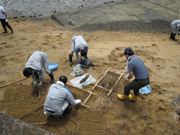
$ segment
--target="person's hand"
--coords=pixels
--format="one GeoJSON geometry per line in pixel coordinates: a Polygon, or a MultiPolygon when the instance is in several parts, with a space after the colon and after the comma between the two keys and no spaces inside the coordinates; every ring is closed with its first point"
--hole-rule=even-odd
{"type": "Polygon", "coordinates": [[[128,66],[126,66],[125,69],[128,70],[128,66]]]}
{"type": "Polygon", "coordinates": [[[35,80],[33,83],[34,87],[38,84],[37,83],[35,80]]]}
{"type": "Polygon", "coordinates": [[[128,79],[129,75],[128,73],[126,76],[127,80],[129,80],[129,77],[128,79]]]}
{"type": "Polygon", "coordinates": [[[81,103],[81,99],[77,99],[76,101],[75,99],[76,104],[77,104],[81,103]]]}
{"type": "Polygon", "coordinates": [[[41,86],[42,86],[42,82],[39,82],[38,87],[41,86]]]}
{"type": "Polygon", "coordinates": [[[5,19],[5,22],[8,22],[8,19],[5,19]]]}

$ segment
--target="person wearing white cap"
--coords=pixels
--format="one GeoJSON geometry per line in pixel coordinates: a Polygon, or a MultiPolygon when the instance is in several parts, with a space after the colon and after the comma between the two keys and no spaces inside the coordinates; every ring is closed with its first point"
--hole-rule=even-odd
{"type": "Polygon", "coordinates": [[[147,70],[142,60],[134,55],[134,52],[131,47],[128,47],[124,49],[124,54],[128,61],[127,69],[128,71],[128,75],[127,73],[126,77],[128,80],[134,77],[135,75],[135,79],[129,84],[128,84],[124,87],[124,91],[123,95],[119,94],[117,95],[119,99],[121,99],[123,100],[128,98],[128,96],[131,101],[135,101],[136,100],[138,95],[139,95],[139,89],[149,84],[149,75],[147,70]],[[130,90],[133,90],[134,92],[134,94],[132,95],[130,94],[130,90]]]}
{"type": "Polygon", "coordinates": [[[81,103],[81,99],[79,99],[75,100],[71,92],[66,88],[67,78],[66,76],[60,76],[59,79],[56,84],[52,84],[49,89],[44,105],[44,114],[47,114],[53,116],[59,116],[68,114],[72,109],[71,105],[76,105],[80,103],[81,103]]]}
{"type": "Polygon", "coordinates": [[[178,35],[180,35],[180,20],[175,20],[171,22],[171,30],[170,39],[174,40],[172,41],[177,41],[177,39],[175,39],[177,29],[178,31],[178,35]]]}
{"type": "Polygon", "coordinates": [[[1,2],[0,5],[0,19],[2,26],[4,30],[3,34],[7,33],[8,32],[6,27],[7,27],[11,30],[11,34],[15,33],[14,32],[11,26],[9,25],[7,15],[4,8],[1,6],[1,2]]]}

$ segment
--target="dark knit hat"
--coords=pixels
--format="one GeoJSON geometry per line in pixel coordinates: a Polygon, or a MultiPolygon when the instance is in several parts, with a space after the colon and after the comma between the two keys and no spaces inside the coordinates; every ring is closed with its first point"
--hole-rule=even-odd
{"type": "Polygon", "coordinates": [[[25,77],[30,77],[28,76],[32,75],[32,68],[24,68],[23,73],[25,77]]]}

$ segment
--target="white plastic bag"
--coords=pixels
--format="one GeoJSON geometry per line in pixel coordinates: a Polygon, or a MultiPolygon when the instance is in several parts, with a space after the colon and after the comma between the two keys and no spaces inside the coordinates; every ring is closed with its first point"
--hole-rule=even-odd
{"type": "Polygon", "coordinates": [[[81,88],[85,85],[91,84],[92,83],[97,81],[91,76],[93,75],[89,75],[90,76],[86,79],[87,80],[82,83],[79,82],[87,75],[89,74],[88,73],[82,76],[78,77],[77,77],[69,81],[75,86],[81,88]]]}
{"type": "Polygon", "coordinates": [[[73,72],[69,74],[71,75],[74,76],[79,76],[83,75],[83,70],[81,69],[81,65],[79,64],[73,67],[73,72]]]}

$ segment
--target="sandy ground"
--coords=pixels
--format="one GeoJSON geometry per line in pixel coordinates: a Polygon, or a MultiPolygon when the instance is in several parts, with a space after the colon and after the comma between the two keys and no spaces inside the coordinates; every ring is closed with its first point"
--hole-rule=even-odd
{"type": "MultiPolygon", "coordinates": [[[[140,57],[144,62],[149,72],[151,81],[150,85],[152,92],[148,95],[140,95],[135,103],[128,101],[120,101],[117,97],[117,93],[123,93],[123,87],[129,82],[124,75],[109,98],[106,91],[96,89],[92,91],[100,96],[98,97],[92,97],[87,104],[91,109],[85,109],[80,106],[74,106],[72,111],[68,116],[61,118],[50,118],[43,114],[43,105],[50,86],[50,79],[46,73],[43,85],[43,89],[40,97],[33,92],[32,79],[28,79],[0,89],[0,111],[15,118],[19,119],[28,123],[35,123],[48,122],[44,125],[35,125],[41,128],[56,134],[67,135],[101,135],[110,135],[114,134],[125,135],[133,135],[137,134],[144,135],[170,135],[176,135],[180,133],[180,124],[176,112],[178,105],[176,107],[172,105],[172,101],[177,98],[180,93],[179,89],[180,85],[178,80],[180,76],[180,64],[179,60],[180,56],[180,37],[177,36],[178,42],[171,41],[168,34],[138,33],[116,32],[111,31],[79,32],[64,28],[52,19],[44,20],[19,20],[19,22],[15,20],[9,20],[10,25],[14,28],[15,33],[13,35],[9,34],[4,35],[0,34],[0,86],[16,81],[20,79],[24,78],[22,72],[25,64],[32,53],[38,50],[44,50],[47,54],[50,62],[56,62],[59,69],[53,72],[56,82],[60,75],[66,75],[69,80],[75,78],[69,74],[73,71],[73,67],[69,67],[68,62],[68,55],[70,51],[72,35],[83,35],[89,46],[89,52],[88,56],[96,66],[89,69],[83,69],[84,73],[90,73],[97,81],[110,66],[111,70],[120,74],[123,72],[126,65],[126,58],[122,56],[124,48],[129,46],[133,48],[136,56],[140,57]]],[[[82,98],[83,101],[87,96],[76,89],[69,88],[76,98],[82,98]]],[[[88,86],[87,90],[90,92],[95,83],[88,86]]],[[[73,57],[74,65],[78,64],[75,57],[73,57]]],[[[0,31],[3,31],[1,26],[0,31]]]]}

